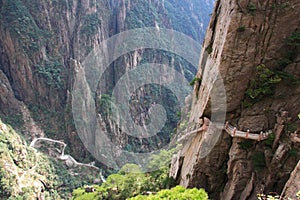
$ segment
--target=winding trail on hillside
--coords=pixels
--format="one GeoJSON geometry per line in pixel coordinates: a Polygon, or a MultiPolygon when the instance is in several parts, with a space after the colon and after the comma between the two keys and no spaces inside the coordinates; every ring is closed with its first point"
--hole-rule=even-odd
{"type": "MultiPolygon", "coordinates": [[[[58,158],[66,162],[67,166],[83,166],[95,169],[100,171],[100,169],[92,164],[88,164],[77,162],[72,156],[65,154],[65,149],[67,145],[64,142],[57,140],[46,138],[36,138],[31,142],[30,147],[36,148],[35,147],[36,143],[39,141],[44,141],[53,143],[57,143],[63,145],[63,149],[61,150],[61,154],[58,158]]],[[[105,179],[102,177],[102,173],[101,175],[101,179],[105,179]]]]}

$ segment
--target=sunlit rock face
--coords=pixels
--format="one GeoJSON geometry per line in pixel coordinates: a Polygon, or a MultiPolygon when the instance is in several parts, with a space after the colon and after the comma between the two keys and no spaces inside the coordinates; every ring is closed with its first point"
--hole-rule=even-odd
{"type": "MultiPolygon", "coordinates": [[[[299,14],[300,2],[291,0],[280,3],[275,1],[221,1],[216,2],[204,42],[197,77],[203,79],[194,86],[193,101],[190,111],[190,123],[198,123],[201,116],[212,117],[214,112],[218,112],[218,106],[212,104],[214,98],[212,95],[219,72],[226,90],[225,96],[219,95],[226,100],[226,120],[240,131],[250,131],[258,134],[262,131],[272,130],[274,135],[269,137],[267,141],[251,141],[244,138],[232,138],[227,132],[223,131],[222,135],[215,134],[218,140],[207,156],[202,159],[201,147],[205,137],[210,135],[206,132],[200,132],[193,138],[183,144],[183,149],[173,161],[174,170],[170,173],[183,185],[189,187],[204,187],[210,194],[211,198],[218,199],[257,199],[257,194],[273,192],[281,193],[291,173],[294,169],[299,159],[299,144],[290,138],[290,134],[294,132],[299,126],[299,120],[297,115],[300,111],[300,85],[296,83],[300,76],[299,55],[299,14]],[[284,111],[288,111],[287,118],[284,118],[284,111]],[[286,75],[291,78],[284,77],[286,75]]],[[[286,186],[299,188],[296,183],[295,186],[286,186]]],[[[294,182],[290,180],[289,185],[294,182]]]]}

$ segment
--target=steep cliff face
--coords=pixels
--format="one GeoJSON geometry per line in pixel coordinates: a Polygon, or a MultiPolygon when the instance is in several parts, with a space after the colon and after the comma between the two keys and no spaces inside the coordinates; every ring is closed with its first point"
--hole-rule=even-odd
{"type": "MultiPolygon", "coordinates": [[[[10,97],[10,103],[1,102],[1,113],[3,118],[11,118],[22,117],[20,110],[25,106],[30,110],[31,116],[48,136],[60,138],[68,140],[76,144],[80,144],[72,134],[74,128],[70,111],[70,90],[71,92],[74,76],[74,66],[71,59],[81,60],[89,53],[90,49],[97,45],[102,40],[108,36],[108,6],[104,3],[99,2],[97,7],[94,1],[21,1],[1,1],[1,35],[0,39],[1,47],[1,74],[5,75],[11,86],[11,90],[7,91],[10,97]],[[24,103],[21,107],[16,105],[15,100],[24,103]]],[[[41,135],[33,131],[29,133],[25,131],[25,136],[34,137],[41,135]]],[[[76,145],[71,145],[72,151],[76,152],[76,145]]],[[[84,156],[82,151],[77,151],[80,156],[84,156]]],[[[5,98],[1,92],[1,97],[5,98]]]]}
{"type": "MultiPolygon", "coordinates": [[[[299,127],[297,115],[300,111],[299,60],[299,12],[300,5],[298,1],[222,1],[216,1],[214,10],[204,43],[197,77],[203,80],[195,85],[191,110],[190,123],[198,123],[201,116],[210,117],[220,111],[217,105],[212,104],[213,98],[223,98],[227,101],[226,121],[237,128],[231,131],[224,126],[216,124],[218,128],[213,129],[213,120],[207,131],[199,131],[196,136],[183,144],[183,149],[174,160],[171,174],[183,185],[190,187],[204,187],[211,195],[212,199],[257,199],[256,194],[274,192],[280,194],[291,173],[294,169],[299,159],[299,143],[293,137],[298,138],[296,129],[299,127]],[[217,137],[217,142],[206,157],[201,156],[206,137],[211,135],[217,137]],[[222,77],[225,88],[226,97],[221,95],[212,97],[213,87],[218,86],[218,71],[222,77]],[[257,141],[249,140],[249,133],[259,134],[268,130],[273,131],[266,140],[262,141],[264,134],[257,141]],[[218,136],[218,131],[222,131],[222,135],[218,136]],[[296,135],[291,136],[295,131],[296,135]]],[[[300,189],[297,182],[293,187],[300,189]]]]}
{"type": "MultiPolygon", "coordinates": [[[[0,0],[0,31],[0,73],[1,79],[0,92],[0,115],[2,119],[20,129],[27,139],[31,140],[36,137],[45,136],[58,139],[62,139],[68,143],[75,157],[84,159],[90,156],[86,151],[82,151],[82,144],[77,135],[72,116],[72,93],[75,75],[75,69],[78,63],[82,63],[87,55],[103,41],[114,35],[126,30],[135,28],[152,27],[170,28],[184,33],[199,41],[203,38],[205,27],[208,21],[210,10],[212,6],[212,1],[205,1],[201,2],[190,0],[178,2],[169,0],[163,1],[112,0],[108,1],[88,0],[39,1],[35,0],[18,0],[14,1],[0,0]]],[[[175,56],[161,51],[140,49],[122,56],[112,64],[105,77],[105,87],[100,87],[96,98],[97,104],[97,109],[105,121],[111,137],[117,144],[127,149],[139,142],[135,138],[131,139],[115,125],[110,117],[102,113],[106,108],[100,105],[102,103],[97,101],[100,96],[109,94],[116,83],[125,72],[144,62],[173,62],[175,56]]],[[[191,80],[196,72],[190,65],[186,67],[186,63],[175,58],[173,65],[188,72],[191,80]]],[[[168,142],[170,130],[176,125],[177,118],[172,121],[169,129],[153,144],[168,142]]],[[[150,143],[142,144],[143,149],[149,149],[150,143]]],[[[167,96],[165,96],[163,101],[167,102],[167,96]]],[[[136,108],[142,106],[137,104],[136,108]]]]}

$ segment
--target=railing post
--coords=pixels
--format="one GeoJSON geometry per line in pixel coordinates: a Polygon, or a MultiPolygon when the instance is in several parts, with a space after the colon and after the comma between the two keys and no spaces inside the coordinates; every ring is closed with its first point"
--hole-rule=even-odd
{"type": "Polygon", "coordinates": [[[258,141],[261,141],[262,139],[262,131],[259,135],[259,137],[258,141]]]}

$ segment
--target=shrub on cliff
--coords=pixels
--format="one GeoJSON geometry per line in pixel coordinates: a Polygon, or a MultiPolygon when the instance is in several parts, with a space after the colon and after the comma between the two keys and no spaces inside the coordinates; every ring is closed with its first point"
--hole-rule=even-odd
{"type": "Polygon", "coordinates": [[[159,191],[157,194],[153,195],[145,196],[146,195],[141,195],[128,199],[131,200],[156,200],[160,199],[175,200],[207,200],[208,198],[208,196],[206,192],[202,189],[197,189],[195,188],[191,189],[187,189],[181,186],[176,186],[175,188],[169,189],[159,191]]]}

